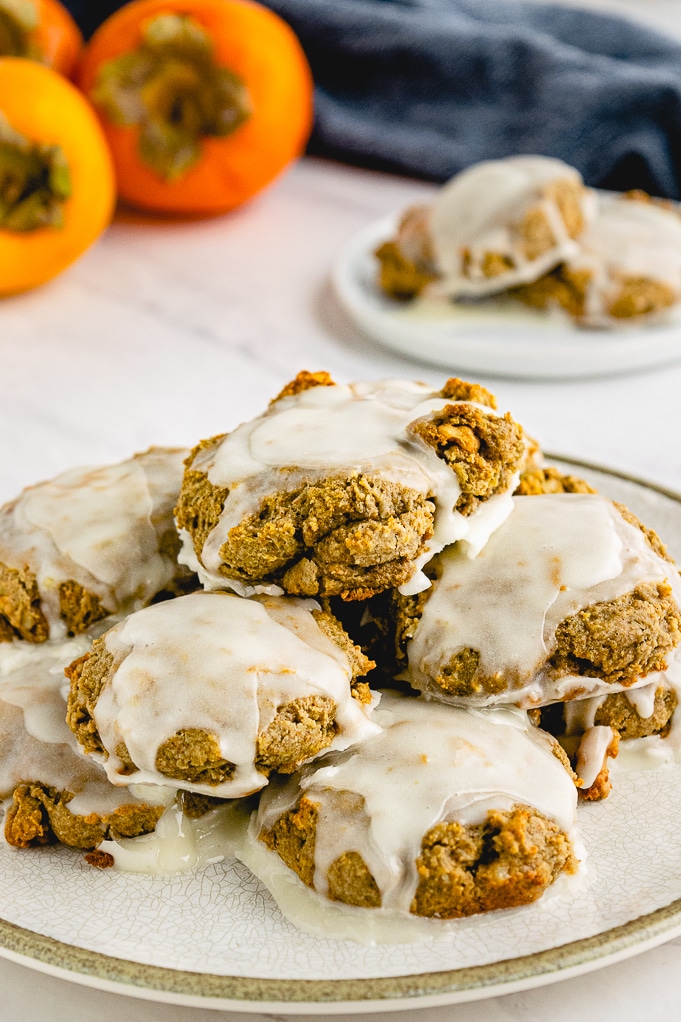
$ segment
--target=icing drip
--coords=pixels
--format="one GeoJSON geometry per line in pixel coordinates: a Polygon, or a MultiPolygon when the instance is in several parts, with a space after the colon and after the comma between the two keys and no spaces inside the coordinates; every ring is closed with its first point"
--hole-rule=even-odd
{"type": "MultiPolygon", "coordinates": [[[[607,697],[607,692],[596,696],[571,700],[565,703],[563,709],[565,725],[565,735],[570,736],[581,735],[595,725],[595,718],[598,710],[607,697]]],[[[650,686],[653,690],[653,698],[656,685],[650,686]]],[[[639,690],[643,692],[647,691],[648,685],[646,688],[639,690]]],[[[633,694],[628,692],[628,697],[633,694]]]]}
{"type": "Polygon", "coordinates": [[[585,791],[593,785],[605,764],[616,734],[610,726],[593,726],[586,730],[579,744],[575,767],[575,771],[582,782],[582,790],[585,791]]]}
{"type": "Polygon", "coordinates": [[[68,686],[63,669],[91,648],[92,638],[84,635],[73,639],[62,641],[50,641],[37,645],[17,642],[0,644],[0,700],[23,710],[23,727],[29,735],[39,741],[49,743],[66,743],[78,748],[75,739],[65,722],[66,706],[64,693],[68,686]]]}
{"type": "Polygon", "coordinates": [[[538,810],[567,832],[574,824],[577,792],[568,773],[552,752],[551,739],[528,724],[525,714],[511,710],[467,711],[426,701],[385,694],[374,715],[384,731],[346,754],[329,755],[319,767],[308,767],[284,785],[271,785],[262,795],[255,826],[256,833],[270,829],[276,820],[295,803],[301,793],[319,806],[315,845],[315,887],[321,894],[327,891],[327,870],[342,852],[352,850],[359,852],[381,891],[382,907],[408,912],[418,881],[415,865],[424,835],[439,822],[457,820],[464,824],[481,824],[490,809],[509,809],[516,804],[526,804],[538,810]]]}
{"type": "Polygon", "coordinates": [[[652,684],[627,692],[627,698],[642,719],[646,719],[651,717],[654,711],[655,697],[658,686],[656,684],[652,684]]]}
{"type": "Polygon", "coordinates": [[[279,707],[306,696],[328,696],[335,702],[338,731],[331,747],[341,749],[376,732],[377,728],[368,718],[367,709],[350,695],[351,669],[346,655],[319,629],[310,612],[311,601],[280,597],[260,597],[249,601],[226,593],[197,593],[138,611],[106,634],[104,640],[117,665],[100,695],[93,716],[108,756],[103,765],[112,784],[135,783],[168,784],[170,780],[156,769],[158,747],[182,729],[201,729],[217,737],[222,757],[236,767],[232,778],[216,785],[180,781],[180,787],[230,799],[259,790],[267,783],[267,777],[255,768],[256,738],[273,720],[279,707]],[[122,740],[138,770],[127,777],[120,772],[123,766],[115,752],[122,740]]]}
{"type": "MultiPolygon", "coordinates": [[[[362,473],[400,484],[435,500],[435,529],[422,563],[446,545],[461,539],[470,539],[471,557],[482,547],[491,533],[511,510],[511,497],[517,478],[510,481],[509,492],[491,497],[476,514],[465,517],[454,509],[461,492],[455,474],[442,459],[411,430],[409,425],[455,402],[444,399],[425,384],[391,380],[379,382],[315,387],[275,402],[264,415],[238,427],[217,445],[198,452],[192,468],[205,473],[212,484],[229,490],[219,521],[209,534],[203,546],[198,564],[185,534],[183,562],[198,567],[202,584],[211,590],[228,587],[249,596],[255,589],[225,578],[219,571],[222,561],[220,551],[231,529],[258,509],[263,499],[269,495],[294,491],[302,485],[332,477],[351,478],[362,473]]],[[[428,581],[419,570],[407,586],[427,587],[428,581]]],[[[485,407],[485,414],[496,416],[494,411],[485,407]]]]}
{"type": "Polygon", "coordinates": [[[226,805],[218,807],[196,820],[188,818],[176,805],[170,805],[158,821],[154,832],[137,838],[103,842],[99,849],[113,855],[115,868],[123,872],[146,873],[154,875],[184,872],[234,857],[236,851],[243,843],[243,835],[248,824],[249,812],[238,799],[226,805]]]}
{"type": "Polygon", "coordinates": [[[0,797],[8,797],[21,782],[34,781],[75,795],[68,809],[78,816],[95,812],[104,815],[123,805],[140,801],[126,788],[114,788],[99,765],[79,754],[75,740],[65,722],[66,709],[64,667],[90,649],[92,638],[81,637],[63,642],[48,642],[35,646],[19,642],[0,644],[0,797]]]}
{"type": "Polygon", "coordinates": [[[178,568],[171,558],[159,552],[159,540],[163,533],[174,528],[172,513],[181,483],[185,451],[152,449],[125,462],[107,467],[73,470],[30,488],[0,510],[0,563],[22,570],[27,565],[37,578],[43,610],[53,639],[65,638],[66,626],[61,618],[58,585],[72,579],[99,599],[108,612],[129,611],[142,606],[172,581],[178,568]]]}
{"type": "Polygon", "coordinates": [[[68,742],[45,742],[35,738],[24,729],[22,709],[0,700],[0,745],[2,752],[0,759],[0,794],[3,798],[9,796],[20,783],[27,781],[38,781],[61,790],[80,790],[88,783],[104,776],[95,764],[85,760],[76,753],[68,742]]]}
{"type": "MultiPolygon", "coordinates": [[[[543,190],[555,182],[566,181],[582,188],[582,179],[577,171],[558,160],[534,156],[519,156],[502,160],[479,163],[457,175],[438,193],[432,208],[429,225],[436,268],[442,277],[428,290],[451,298],[492,294],[513,286],[534,281],[560,263],[576,255],[579,250],[578,243],[571,238],[555,201],[543,196],[543,190]],[[542,210],[549,225],[555,243],[540,256],[530,259],[523,252],[518,226],[531,208],[542,210]],[[513,260],[508,270],[491,277],[483,274],[482,265],[487,252],[513,260]],[[468,268],[464,263],[464,253],[468,253],[468,268]]],[[[584,188],[582,204],[585,220],[594,217],[596,194],[584,188]]]]}
{"type": "MultiPolygon", "coordinates": [[[[414,687],[437,698],[478,705],[511,702],[527,708],[586,694],[619,691],[623,686],[581,676],[552,677],[545,664],[554,646],[556,628],[565,618],[592,604],[616,599],[645,581],[669,581],[678,588],[671,565],[652,551],[640,530],[626,522],[609,500],[593,494],[551,494],[516,499],[513,512],[474,561],[454,547],[442,553],[442,575],[434,587],[408,649],[408,679],[414,687]],[[469,648],[480,652],[479,674],[505,681],[504,690],[450,697],[435,681],[458,651],[469,648]]],[[[679,673],[679,657],[673,657],[665,677],[679,673]]],[[[635,684],[641,686],[658,680],[653,672],[635,684]]]]}

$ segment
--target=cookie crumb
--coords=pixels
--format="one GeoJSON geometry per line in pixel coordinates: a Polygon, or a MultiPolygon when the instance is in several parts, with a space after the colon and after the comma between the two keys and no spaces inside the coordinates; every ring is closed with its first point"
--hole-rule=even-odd
{"type": "Polygon", "coordinates": [[[98,850],[87,853],[84,857],[85,861],[91,866],[101,869],[113,868],[115,860],[113,855],[107,852],[98,850]]]}

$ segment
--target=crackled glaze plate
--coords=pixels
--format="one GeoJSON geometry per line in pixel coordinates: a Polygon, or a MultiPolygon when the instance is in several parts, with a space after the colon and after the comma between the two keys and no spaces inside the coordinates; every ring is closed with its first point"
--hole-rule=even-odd
{"type": "MultiPolygon", "coordinates": [[[[580,806],[578,822],[586,854],[577,876],[556,884],[539,903],[449,923],[432,922],[432,940],[368,945],[296,929],[278,910],[270,894],[243,864],[230,859],[193,872],[164,877],[94,870],[76,853],[60,848],[22,852],[0,845],[0,955],[71,981],[137,997],[209,1008],[300,1014],[352,1013],[432,1006],[488,997],[550,983],[592,970],[641,952],[681,934],[681,836],[677,824],[681,795],[681,765],[616,775],[614,789],[607,801],[580,806]]],[[[681,558],[681,497],[608,471],[564,461],[563,466],[587,478],[602,492],[624,503],[664,537],[673,555],[681,558]]]]}
{"type": "Polygon", "coordinates": [[[475,302],[452,303],[442,299],[420,299],[401,303],[386,296],[376,284],[377,262],[373,254],[377,246],[395,234],[398,217],[394,214],[372,223],[353,236],[338,253],[332,269],[332,281],[336,297],[352,321],[374,340],[410,358],[463,372],[528,379],[577,378],[617,374],[681,359],[681,318],[677,314],[672,321],[644,326],[626,326],[619,330],[577,329],[567,317],[531,309],[503,295],[475,302]]]}

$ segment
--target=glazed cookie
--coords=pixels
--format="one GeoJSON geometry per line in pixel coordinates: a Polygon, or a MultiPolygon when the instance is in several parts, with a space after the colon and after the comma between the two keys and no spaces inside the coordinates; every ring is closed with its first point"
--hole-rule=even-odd
{"type": "Polygon", "coordinates": [[[398,299],[410,299],[419,295],[433,282],[437,280],[439,275],[435,263],[429,227],[431,209],[427,205],[408,208],[399,221],[395,238],[384,243],[376,250],[375,254],[379,262],[379,284],[382,290],[392,297],[398,299]]]}
{"type": "Polygon", "coordinates": [[[674,565],[660,555],[659,539],[628,512],[596,494],[558,493],[516,499],[513,512],[474,561],[453,547],[440,554],[432,569],[436,576],[432,589],[413,598],[397,597],[397,643],[406,678],[414,688],[439,699],[475,706],[510,703],[527,708],[589,695],[606,694],[657,682],[662,675],[681,678],[681,659],[676,652],[681,636],[678,575],[674,565]]]}
{"type": "Polygon", "coordinates": [[[447,919],[534,902],[562,872],[574,872],[576,864],[569,835],[574,819],[577,795],[567,760],[554,739],[528,724],[525,714],[508,710],[480,713],[385,693],[375,715],[384,731],[349,753],[331,754],[285,783],[265,790],[251,827],[253,840],[260,839],[309,887],[328,899],[359,907],[447,919]]]}
{"type": "Polygon", "coordinates": [[[516,156],[501,160],[479,163],[461,172],[440,190],[430,208],[418,207],[408,211],[400,222],[395,239],[384,244],[376,253],[380,264],[379,285],[393,297],[412,297],[422,292],[453,298],[470,298],[493,294],[540,278],[557,265],[577,255],[577,240],[596,213],[596,194],[585,187],[579,172],[558,160],[537,156],[516,156]]]}
{"type": "Polygon", "coordinates": [[[5,802],[4,837],[9,844],[19,848],[43,845],[57,841],[74,848],[92,850],[107,838],[134,837],[152,831],[163,811],[162,806],[148,804],[127,788],[111,786],[100,766],[80,755],[74,739],[65,722],[66,709],[64,668],[73,658],[89,648],[90,642],[82,637],[76,640],[43,643],[38,647],[17,643],[0,646],[0,798],[5,802]]]}
{"type": "Polygon", "coordinates": [[[592,727],[601,726],[611,727],[625,741],[655,735],[664,736],[670,731],[678,701],[678,691],[667,680],[621,692],[598,695],[547,706],[533,712],[537,722],[543,729],[560,738],[579,738],[592,727]]]}
{"type": "Polygon", "coordinates": [[[34,643],[86,632],[94,623],[112,614],[126,613],[143,606],[163,590],[175,588],[178,578],[189,573],[176,562],[179,546],[172,515],[182,476],[182,463],[187,451],[155,448],[119,464],[100,468],[72,470],[44,483],[30,487],[0,510],[0,641],[19,639],[34,643]]]}
{"type": "Polygon", "coordinates": [[[201,443],[189,457],[176,514],[183,541],[182,559],[197,572],[206,589],[231,588],[245,596],[263,586],[277,586],[267,591],[307,596],[341,595],[345,600],[362,599],[393,586],[412,591],[429,585],[420,568],[437,551],[457,539],[465,539],[472,557],[511,510],[511,495],[527,453],[522,428],[507,414],[498,414],[494,397],[482,387],[452,379],[439,392],[424,384],[401,381],[335,385],[325,373],[301,373],[261,416],[227,434],[201,443]]]}
{"type": "Polygon", "coordinates": [[[678,213],[654,202],[642,201],[638,196],[626,197],[605,196],[600,199],[598,216],[581,238],[579,251],[547,276],[518,290],[517,294],[526,303],[542,309],[558,308],[564,311],[580,325],[588,327],[612,327],[662,318],[678,305],[681,298],[681,218],[678,213]]]}
{"type": "Polygon", "coordinates": [[[531,712],[533,721],[558,738],[571,759],[579,776],[583,796],[590,800],[603,798],[611,791],[611,785],[607,760],[617,755],[621,741],[629,742],[642,738],[668,738],[673,728],[675,740],[672,745],[677,746],[679,739],[678,728],[675,724],[675,713],[678,702],[678,689],[663,677],[661,681],[625,691],[589,697],[551,705],[531,712]]]}
{"type": "Polygon", "coordinates": [[[373,666],[351,642],[336,620],[315,607],[312,601],[266,596],[247,599],[223,592],[193,594],[150,607],[131,615],[93,644],[92,652],[75,661],[68,670],[71,683],[67,720],[83,750],[102,763],[112,784],[144,783],[169,785],[220,798],[235,798],[262,789],[272,771],[291,772],[326,748],[344,748],[375,733],[378,727],[369,720],[372,700],[367,684],[356,680],[373,666]]]}

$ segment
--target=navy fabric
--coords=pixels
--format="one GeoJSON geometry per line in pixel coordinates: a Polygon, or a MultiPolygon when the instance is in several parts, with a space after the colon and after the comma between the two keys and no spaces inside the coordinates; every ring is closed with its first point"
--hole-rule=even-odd
{"type": "Polygon", "coordinates": [[[111,14],[124,4],[119,0],[61,0],[74,17],[86,38],[90,36],[99,25],[111,14]]]}
{"type": "MultiPolygon", "coordinates": [[[[267,4],[293,26],[310,60],[316,84],[316,119],[310,152],[358,164],[442,181],[473,162],[521,152],[557,156],[579,169],[591,185],[621,189],[637,187],[672,198],[681,198],[681,44],[626,18],[523,0],[267,0],[267,4]]],[[[77,16],[92,6],[75,0],[69,5],[77,16]]],[[[98,18],[114,4],[97,3],[98,18]]]]}

